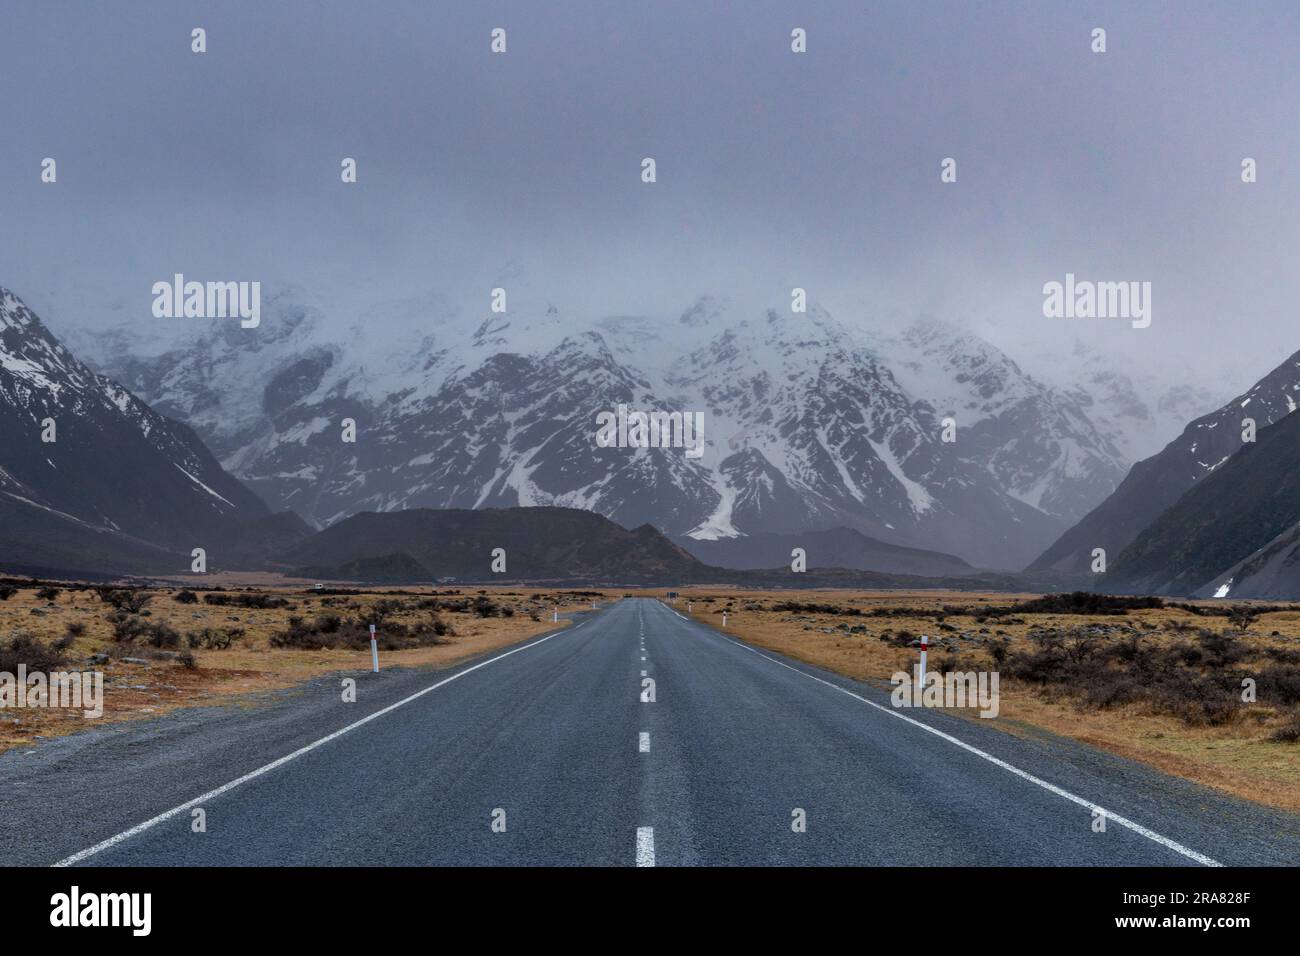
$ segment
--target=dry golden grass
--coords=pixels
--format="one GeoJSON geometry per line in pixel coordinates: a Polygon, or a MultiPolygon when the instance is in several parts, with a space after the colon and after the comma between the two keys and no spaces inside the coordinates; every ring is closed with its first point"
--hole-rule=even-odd
{"type": "MultiPolygon", "coordinates": [[[[192,650],[196,667],[184,666],[177,651],[158,651],[138,645],[114,645],[110,605],[101,602],[94,590],[62,590],[53,602],[37,599],[34,588],[23,588],[0,606],[0,641],[22,630],[50,645],[65,636],[70,622],[85,626],[66,653],[68,669],[89,666],[104,673],[104,717],[87,721],[79,711],[39,708],[0,710],[0,751],[50,737],[87,729],[105,721],[151,716],[182,706],[236,702],[239,695],[285,687],[324,673],[368,670],[371,666],[369,648],[309,650],[271,647],[269,637],[285,629],[292,614],[309,619],[323,612],[360,616],[369,603],[402,598],[375,589],[354,595],[318,595],[280,581],[278,587],[258,587],[258,592],[286,598],[294,607],[261,610],[203,604],[181,604],[174,599],[180,588],[149,589],[148,620],[166,622],[184,635],[205,628],[241,628],[245,634],[227,650],[192,650]],[[148,662],[131,664],[118,659],[86,665],[88,656],[111,651],[148,662]]],[[[478,654],[516,643],[553,628],[550,609],[558,603],[562,614],[591,606],[568,592],[519,588],[467,588],[438,589],[447,597],[476,597],[481,591],[493,600],[516,611],[513,617],[478,617],[472,612],[440,612],[455,632],[444,644],[381,652],[381,666],[445,668],[478,654]]],[[[406,600],[429,597],[429,589],[411,589],[406,600]]],[[[391,620],[405,622],[418,615],[398,613],[391,620]]]]}
{"type": "MultiPolygon", "coordinates": [[[[948,592],[749,591],[683,587],[676,607],[712,625],[720,626],[722,606],[731,608],[727,632],[735,637],[857,679],[886,684],[893,672],[911,670],[917,651],[878,640],[884,630],[949,638],[962,660],[992,666],[981,642],[955,640],[964,631],[985,640],[1001,636],[1021,648],[1034,628],[1131,623],[1157,644],[1178,638],[1172,627],[1223,627],[1226,622],[1171,608],[1130,611],[1126,616],[1029,614],[977,623],[972,615],[948,615],[945,620],[956,632],[938,630],[934,614],[945,606],[1003,605],[1034,596],[948,592]],[[917,609],[917,613],[891,617],[854,617],[770,610],[771,604],[788,600],[861,607],[917,609]],[[840,625],[866,627],[867,633],[848,634],[840,625]]],[[[360,615],[369,603],[394,597],[377,588],[353,595],[318,595],[293,580],[238,577],[220,582],[226,587],[246,586],[290,600],[292,608],[260,609],[176,603],[177,587],[155,589],[148,619],[166,622],[184,634],[204,628],[239,627],[246,634],[228,650],[194,650],[197,668],[186,668],[172,654],[137,665],[115,660],[96,666],[105,673],[105,721],[155,715],[180,706],[239,702],[240,695],[284,687],[324,673],[369,669],[369,649],[300,650],[271,647],[268,638],[286,627],[291,614],[309,619],[323,612],[360,615]]],[[[1289,810],[1300,810],[1300,744],[1280,744],[1267,737],[1291,715],[1260,704],[1242,709],[1242,717],[1222,726],[1194,726],[1136,704],[1098,710],[1051,689],[1001,680],[1000,716],[992,725],[1010,733],[1030,735],[1045,731],[1070,737],[1236,795],[1289,810]]],[[[587,600],[565,592],[515,587],[443,589],[471,599],[480,592],[516,611],[512,618],[479,618],[472,613],[442,612],[456,633],[447,644],[382,652],[382,666],[447,667],[474,655],[516,643],[552,628],[549,609],[559,602],[562,612],[589,608],[587,600]]],[[[61,592],[50,607],[28,587],[0,604],[0,640],[23,630],[50,644],[63,636],[70,621],[86,625],[67,653],[70,667],[112,647],[111,609],[91,590],[61,592]]],[[[76,712],[29,708],[0,712],[0,750],[95,725],[76,712]]],[[[1263,614],[1241,640],[1262,660],[1271,647],[1300,648],[1299,609],[1263,614]]],[[[942,669],[949,655],[936,649],[930,665],[942,669]]],[[[159,653],[132,646],[125,652],[134,658],[159,653]]],[[[597,601],[610,602],[627,591],[603,591],[597,601]]],[[[406,600],[430,596],[411,587],[406,600]]]]}
{"type": "MultiPolygon", "coordinates": [[[[1261,704],[1244,707],[1240,718],[1222,726],[1190,726],[1177,718],[1137,705],[1093,709],[1051,690],[1003,678],[1000,682],[1000,718],[988,723],[1007,732],[1026,735],[1047,731],[1081,741],[1238,796],[1288,810],[1300,811],[1300,744],[1272,742],[1268,736],[1293,715],[1261,704]]],[[[1005,605],[1036,596],[949,592],[743,591],[712,588],[682,588],[676,608],[686,614],[688,600],[693,602],[692,616],[719,628],[723,606],[731,607],[726,631],[736,638],[859,680],[886,684],[895,671],[910,672],[919,655],[915,649],[896,647],[878,639],[886,629],[952,639],[953,633],[938,630],[933,612],[945,606],[1005,605]],[[791,601],[862,607],[915,607],[928,613],[899,617],[853,617],[768,610],[774,602],[791,601]],[[841,624],[865,626],[869,633],[845,634],[841,624]]],[[[1089,624],[1132,624],[1144,629],[1147,641],[1170,642],[1178,636],[1168,628],[1181,621],[1191,628],[1226,626],[1224,618],[1206,619],[1178,609],[1131,610],[1126,616],[1041,614],[1016,615],[1023,624],[994,619],[978,625],[972,616],[946,616],[945,623],[983,638],[1006,636],[1014,647],[1026,647],[1028,633],[1035,628],[1089,624]]],[[[1300,649],[1300,609],[1261,615],[1242,638],[1256,660],[1264,660],[1269,647],[1300,649]]],[[[960,658],[992,667],[992,660],[979,643],[956,640],[960,658]]],[[[947,653],[932,650],[929,667],[943,669],[947,653]]],[[[973,709],[960,715],[979,720],[973,709]]]]}

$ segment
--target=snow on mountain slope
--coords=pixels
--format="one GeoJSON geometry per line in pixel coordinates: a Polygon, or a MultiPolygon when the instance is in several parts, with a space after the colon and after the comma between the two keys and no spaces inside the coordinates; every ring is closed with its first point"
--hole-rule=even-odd
{"type": "Polygon", "coordinates": [[[137,546],[163,546],[188,553],[192,547],[214,546],[242,523],[268,516],[267,506],[223,470],[189,427],[159,414],[118,383],[91,370],[50,334],[40,320],[14,293],[0,287],[0,496],[4,496],[7,519],[0,533],[0,557],[12,562],[24,560],[29,548],[42,547],[46,561],[79,560],[93,565],[96,556],[86,546],[98,532],[117,538],[103,546],[119,556],[122,548],[137,552],[137,546]],[[45,529],[50,541],[14,540],[20,526],[29,540],[35,528],[45,529]],[[53,539],[67,540],[68,551],[53,549],[53,539]]]}
{"type": "Polygon", "coordinates": [[[1231,398],[1233,375],[1226,374],[1216,381],[1198,382],[1188,369],[1181,368],[1164,356],[1157,367],[1139,364],[1122,356],[1106,355],[1076,339],[1055,351],[1040,351],[1026,359],[1032,374],[1067,394],[1086,413],[1096,429],[1132,464],[1155,454],[1180,433],[1187,423],[1221,406],[1231,398]]]}
{"type": "Polygon", "coordinates": [[[1300,402],[1300,352],[1296,352],[1246,391],[1217,409],[1196,419],[1156,454],[1135,464],[1118,488],[1033,562],[1032,569],[1084,574],[1090,566],[1092,549],[1103,548],[1112,560],[1202,479],[1214,473],[1244,447],[1243,435],[1245,419],[1250,419],[1259,431],[1292,413],[1300,402]]]}
{"type": "Polygon", "coordinates": [[[390,324],[379,305],[365,321],[340,327],[329,306],[290,295],[265,297],[262,327],[252,336],[232,322],[213,326],[187,348],[138,359],[128,346],[97,349],[101,362],[158,407],[193,424],[230,468],[267,499],[322,526],[360,510],[557,505],[596,510],[628,528],[648,522],[670,534],[710,538],[846,526],[888,542],[956,553],[977,564],[1009,567],[1027,560],[1114,488],[1127,463],[1072,397],[1036,382],[986,342],[936,323],[922,324],[893,339],[863,337],[815,305],[805,314],[743,311],[707,295],[676,317],[611,316],[594,323],[579,321],[539,295],[512,296],[506,314],[458,310],[437,297],[392,306],[402,321],[390,324]],[[706,451],[697,461],[677,449],[596,448],[596,415],[622,403],[634,410],[704,413],[706,451]],[[957,413],[958,442],[942,442],[941,417],[957,413]],[[342,441],[344,418],[357,422],[357,443],[342,441]]]}
{"type": "Polygon", "coordinates": [[[1129,461],[1111,438],[1095,427],[1077,396],[1051,387],[1024,373],[1012,359],[990,344],[954,326],[930,319],[914,323],[897,336],[882,336],[876,345],[908,392],[939,418],[951,416],[956,424],[956,446],[962,457],[974,466],[984,466],[1007,493],[1034,508],[1072,524],[1114,488],[1125,474],[1129,461]]]}

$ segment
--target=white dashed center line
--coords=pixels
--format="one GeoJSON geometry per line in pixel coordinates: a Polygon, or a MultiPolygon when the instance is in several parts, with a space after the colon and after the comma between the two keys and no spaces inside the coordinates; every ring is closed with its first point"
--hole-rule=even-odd
{"type": "Polygon", "coordinates": [[[648,732],[640,732],[639,737],[639,752],[644,753],[650,752],[650,737],[648,732]]]}
{"type": "Polygon", "coordinates": [[[638,827],[636,837],[636,867],[655,867],[655,855],[653,827],[638,827]]]}

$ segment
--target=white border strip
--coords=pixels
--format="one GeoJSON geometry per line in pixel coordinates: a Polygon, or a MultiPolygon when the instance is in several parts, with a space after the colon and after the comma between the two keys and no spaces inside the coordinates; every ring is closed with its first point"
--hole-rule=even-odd
{"type": "Polygon", "coordinates": [[[1018,768],[1011,764],[931,726],[867,699],[843,687],[814,675],[761,652],[746,644],[721,634],[708,627],[709,632],[723,639],[776,664],[847,695],[867,705],[945,740],[1056,795],[1088,809],[1156,843],[1207,867],[1220,867],[1224,864],[1145,827],[1018,768]]]}
{"type": "Polygon", "coordinates": [[[74,865],[201,804],[208,802],[243,784],[262,776],[356,729],[468,674],[490,664],[543,643],[574,629],[567,628],[513,649],[467,668],[282,757],[185,803],[171,809],[116,835],[54,863],[52,867],[65,867],[74,865]]]}

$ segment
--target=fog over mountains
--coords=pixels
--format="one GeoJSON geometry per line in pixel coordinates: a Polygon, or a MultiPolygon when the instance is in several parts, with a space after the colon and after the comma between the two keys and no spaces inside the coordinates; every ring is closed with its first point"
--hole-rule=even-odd
{"type": "Polygon", "coordinates": [[[950,552],[980,567],[1021,568],[1107,497],[1122,480],[1135,455],[1174,436],[1173,408],[1212,408],[1219,399],[1191,386],[1161,391],[1078,347],[1071,368],[1054,364],[1055,382],[1026,372],[1010,355],[957,326],[927,319],[874,332],[859,316],[848,324],[817,305],[795,314],[787,300],[762,310],[704,294],[677,315],[577,319],[538,294],[509,299],[504,315],[458,307],[442,297],[383,304],[349,322],[301,292],[264,296],[262,327],[248,331],[231,321],[173,320],[170,329],[135,323],[94,332],[69,330],[78,351],[160,411],[192,426],[225,465],[276,509],[290,508],[319,528],[361,511],[558,505],[595,510],[629,529],[648,522],[668,534],[701,540],[848,527],[893,544],[950,552]],[[706,451],[693,461],[679,449],[597,448],[594,417],[622,403],[635,410],[704,412],[706,451]],[[340,438],[347,417],[357,422],[356,444],[340,438]],[[944,418],[956,421],[955,442],[943,441],[944,418]]]}

